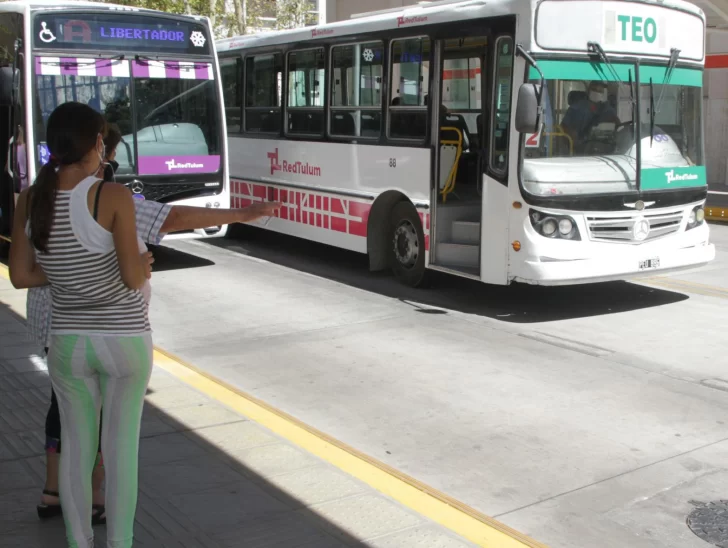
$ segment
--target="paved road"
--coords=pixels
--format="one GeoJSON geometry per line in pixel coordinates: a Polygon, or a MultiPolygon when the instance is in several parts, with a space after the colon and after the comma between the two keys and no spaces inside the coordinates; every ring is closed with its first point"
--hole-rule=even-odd
{"type": "Polygon", "coordinates": [[[693,502],[728,498],[728,337],[728,226],[716,226],[712,233],[720,253],[714,264],[698,272],[654,280],[654,284],[610,283],[568,288],[492,287],[447,276],[437,276],[428,291],[403,288],[385,274],[369,274],[362,256],[247,228],[239,230],[236,239],[173,242],[157,252],[152,319],[158,344],[227,381],[355,447],[552,546],[570,548],[698,548],[705,545],[684,524],[693,502]]]}

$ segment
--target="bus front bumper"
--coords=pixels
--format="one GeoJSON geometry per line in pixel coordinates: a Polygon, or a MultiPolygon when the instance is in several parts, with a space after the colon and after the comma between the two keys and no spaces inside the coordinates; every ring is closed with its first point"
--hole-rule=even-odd
{"type": "Polygon", "coordinates": [[[676,249],[651,249],[651,246],[622,246],[619,254],[606,254],[596,257],[584,258],[556,259],[544,257],[530,258],[523,262],[517,272],[514,272],[513,281],[542,285],[568,285],[630,279],[660,275],[691,269],[705,265],[715,258],[715,245],[707,243],[676,249]]]}

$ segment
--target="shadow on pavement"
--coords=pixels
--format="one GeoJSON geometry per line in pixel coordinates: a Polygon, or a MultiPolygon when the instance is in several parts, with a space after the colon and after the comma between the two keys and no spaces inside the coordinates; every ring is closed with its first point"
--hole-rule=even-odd
{"type": "Polygon", "coordinates": [[[513,284],[509,286],[496,286],[433,271],[427,289],[414,289],[403,286],[387,272],[370,273],[368,269],[368,261],[365,255],[247,226],[232,227],[228,238],[204,240],[208,244],[342,283],[347,285],[411,303],[418,313],[443,314],[450,310],[516,323],[547,322],[617,313],[677,303],[688,299],[687,295],[626,282],[614,282],[558,287],[548,287],[513,284]]]}
{"type": "MultiPolygon", "coordinates": [[[[157,368],[153,375],[144,413],[140,454],[140,487],[134,546],[139,548],[271,546],[333,548],[348,546],[367,546],[311,508],[312,501],[304,502],[273,483],[296,485],[295,475],[313,466],[304,453],[297,461],[292,445],[285,458],[265,458],[271,447],[287,446],[286,442],[192,389],[157,368]]],[[[0,328],[4,343],[0,348],[0,510],[0,547],[61,548],[66,547],[63,521],[59,518],[41,522],[35,514],[44,479],[43,427],[50,393],[50,381],[25,330],[24,320],[0,301],[0,328]]],[[[310,498],[325,497],[315,479],[308,490],[298,484],[298,493],[310,498]]],[[[104,526],[95,528],[97,546],[106,545],[104,526]]]]}

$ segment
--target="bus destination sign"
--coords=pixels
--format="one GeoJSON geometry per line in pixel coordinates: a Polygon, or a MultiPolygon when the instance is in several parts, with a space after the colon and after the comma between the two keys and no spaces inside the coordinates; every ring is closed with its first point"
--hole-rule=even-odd
{"type": "Polygon", "coordinates": [[[38,14],[34,22],[35,48],[73,50],[112,50],[157,53],[180,53],[206,55],[210,53],[209,37],[203,25],[190,21],[183,21],[137,14],[38,14]]]}

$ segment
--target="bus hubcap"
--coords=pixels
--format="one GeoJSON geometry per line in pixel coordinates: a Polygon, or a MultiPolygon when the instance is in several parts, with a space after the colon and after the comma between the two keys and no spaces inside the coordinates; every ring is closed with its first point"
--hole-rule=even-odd
{"type": "Polygon", "coordinates": [[[394,235],[394,250],[396,258],[401,265],[409,268],[413,267],[417,262],[419,254],[419,244],[417,234],[413,225],[408,221],[404,221],[396,229],[394,235]]]}

